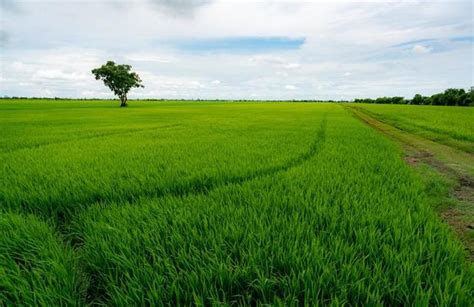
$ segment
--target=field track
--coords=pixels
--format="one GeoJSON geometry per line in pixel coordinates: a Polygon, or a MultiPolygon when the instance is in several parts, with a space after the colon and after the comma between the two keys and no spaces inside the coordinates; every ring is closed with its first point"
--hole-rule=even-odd
{"type": "MultiPolygon", "coordinates": [[[[433,208],[430,191],[417,170],[427,158],[438,162],[437,153],[412,146],[404,162],[402,147],[379,130],[391,127],[365,116],[378,130],[362,122],[349,107],[326,103],[291,103],[153,102],[133,101],[128,108],[119,108],[107,101],[12,101],[0,103],[1,153],[0,177],[7,178],[0,187],[0,280],[0,304],[61,305],[333,305],[471,305],[474,271],[463,245],[449,226],[441,220],[433,208]]],[[[459,206],[450,206],[450,214],[462,215],[458,225],[468,216],[459,206]]],[[[433,176],[434,187],[444,188],[444,174],[433,176]]],[[[399,131],[412,144],[417,136],[399,131]]],[[[436,166],[452,167],[441,158],[436,166]]],[[[450,173],[456,183],[460,179],[450,173]]]]}
{"type": "Polygon", "coordinates": [[[464,242],[469,253],[469,257],[470,261],[474,261],[474,218],[472,210],[474,203],[474,155],[470,153],[410,133],[397,128],[377,119],[371,114],[362,108],[355,106],[345,106],[353,115],[390,138],[401,144],[405,151],[405,159],[408,164],[414,166],[420,164],[428,165],[434,169],[443,176],[454,179],[456,183],[449,194],[459,202],[468,204],[470,208],[464,211],[462,207],[454,208],[452,207],[444,208],[441,213],[444,220],[451,225],[464,242]]]}

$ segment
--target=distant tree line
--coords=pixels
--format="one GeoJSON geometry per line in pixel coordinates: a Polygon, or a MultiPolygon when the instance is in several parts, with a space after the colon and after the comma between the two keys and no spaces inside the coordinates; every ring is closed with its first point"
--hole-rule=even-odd
{"type": "Polygon", "coordinates": [[[374,99],[369,98],[361,99],[355,99],[354,102],[359,103],[389,104],[402,104],[425,105],[436,105],[459,106],[474,106],[474,89],[472,88],[467,92],[463,89],[450,88],[446,90],[442,93],[435,94],[431,96],[424,96],[417,94],[411,99],[406,99],[403,97],[381,97],[374,99]]]}
{"type": "MultiPolygon", "coordinates": [[[[374,99],[369,98],[361,99],[356,99],[352,102],[361,103],[388,104],[402,104],[425,105],[437,105],[460,106],[474,106],[474,87],[467,91],[460,89],[450,88],[441,93],[435,94],[431,96],[424,96],[417,94],[411,99],[406,99],[400,96],[390,97],[381,97],[374,99]]],[[[204,102],[208,101],[223,102],[285,102],[289,101],[294,102],[299,102],[322,103],[326,102],[339,103],[346,103],[351,101],[345,100],[296,99],[290,100],[270,100],[236,99],[183,99],[161,98],[137,98],[133,100],[144,101],[187,101],[204,102]]],[[[57,100],[112,100],[114,99],[94,98],[67,98],[55,97],[51,98],[45,97],[14,97],[2,96],[0,99],[20,99],[57,100]]]]}

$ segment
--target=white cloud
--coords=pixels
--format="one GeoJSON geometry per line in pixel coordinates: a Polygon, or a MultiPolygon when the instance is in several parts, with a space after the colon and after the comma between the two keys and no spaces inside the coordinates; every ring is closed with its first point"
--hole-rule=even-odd
{"type": "Polygon", "coordinates": [[[431,47],[418,44],[417,44],[413,47],[412,51],[417,54],[424,54],[429,53],[433,50],[432,49],[431,47]]]}
{"type": "Polygon", "coordinates": [[[285,85],[285,89],[290,90],[295,90],[298,88],[296,86],[292,85],[285,85]]]}
{"type": "Polygon", "coordinates": [[[372,97],[380,95],[397,95],[410,96],[417,92],[431,94],[449,87],[469,87],[472,82],[473,63],[465,60],[473,56],[472,41],[452,43],[449,38],[473,36],[472,3],[468,1],[293,1],[254,0],[176,1],[169,0],[89,1],[67,1],[59,5],[49,1],[22,1],[15,5],[16,10],[2,10],[2,32],[5,37],[0,55],[0,95],[38,96],[45,93],[57,96],[75,97],[112,96],[103,85],[92,77],[90,70],[109,60],[131,64],[144,81],[145,89],[133,89],[130,97],[213,98],[245,98],[252,94],[261,99],[318,98],[322,99],[337,98],[372,97]],[[168,42],[245,36],[258,37],[300,37],[306,39],[300,49],[278,49],[252,53],[226,52],[203,53],[174,49],[168,42]],[[437,39],[447,46],[436,46],[425,39],[437,39]],[[297,86],[297,92],[286,87],[297,86]],[[403,48],[393,47],[405,44],[403,48]]]}
{"type": "Polygon", "coordinates": [[[269,65],[280,68],[287,69],[295,69],[300,67],[301,65],[300,64],[296,62],[292,62],[289,60],[280,56],[277,56],[269,54],[264,54],[262,55],[257,55],[249,58],[248,60],[251,65],[256,65],[254,66],[263,65],[269,65]]]}
{"type": "Polygon", "coordinates": [[[158,55],[154,53],[146,52],[136,52],[126,55],[124,58],[127,60],[135,62],[149,62],[164,63],[168,63],[172,62],[176,60],[175,57],[171,56],[166,56],[158,55]]]}
{"type": "Polygon", "coordinates": [[[49,80],[49,82],[60,81],[82,81],[86,80],[90,78],[90,76],[83,73],[71,72],[67,72],[57,69],[41,69],[37,71],[36,71],[32,77],[33,80],[49,80]]]}
{"type": "Polygon", "coordinates": [[[291,69],[295,69],[300,67],[301,65],[298,63],[288,63],[284,65],[284,68],[291,69]]]}
{"type": "Polygon", "coordinates": [[[99,91],[101,90],[84,90],[80,92],[81,96],[85,98],[106,98],[110,97],[110,93],[104,89],[105,90],[99,91]]]}

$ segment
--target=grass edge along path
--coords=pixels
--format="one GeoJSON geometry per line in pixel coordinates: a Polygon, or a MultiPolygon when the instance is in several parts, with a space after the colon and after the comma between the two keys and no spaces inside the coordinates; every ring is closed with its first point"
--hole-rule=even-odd
{"type": "Polygon", "coordinates": [[[402,145],[405,155],[404,159],[420,176],[425,186],[431,204],[436,208],[442,219],[451,226],[463,243],[468,254],[468,258],[472,263],[474,259],[474,156],[468,153],[449,146],[445,144],[438,143],[400,129],[373,117],[365,109],[355,106],[343,106],[354,116],[363,122],[379,131],[393,140],[402,145]]]}
{"type": "MultiPolygon", "coordinates": [[[[369,116],[398,129],[406,132],[410,134],[419,136],[424,139],[433,141],[438,144],[443,144],[459,151],[474,154],[474,134],[470,133],[466,131],[462,132],[455,132],[451,131],[445,127],[437,127],[439,119],[433,118],[436,113],[427,113],[423,116],[429,120],[429,123],[423,124],[420,123],[421,118],[416,118],[410,117],[410,114],[402,113],[408,109],[412,109],[419,115],[427,111],[434,111],[430,108],[423,108],[423,106],[400,106],[405,109],[399,114],[395,108],[391,109],[388,107],[397,107],[397,105],[386,105],[387,109],[383,110],[372,109],[371,107],[377,107],[381,105],[373,105],[369,106],[363,105],[350,105],[369,116]],[[420,111],[417,112],[417,107],[420,111]]],[[[458,112],[464,108],[448,107],[449,111],[443,116],[446,118],[456,118],[456,113],[451,113],[453,110],[458,112]]],[[[459,124],[450,123],[450,127],[460,127],[465,119],[460,119],[459,124]]],[[[471,109],[464,109],[467,115],[472,110],[471,109]]]]}

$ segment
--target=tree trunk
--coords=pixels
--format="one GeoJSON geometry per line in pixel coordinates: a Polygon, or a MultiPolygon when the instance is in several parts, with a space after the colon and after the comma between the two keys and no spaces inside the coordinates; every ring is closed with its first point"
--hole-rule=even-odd
{"type": "Polygon", "coordinates": [[[126,107],[128,106],[127,102],[127,98],[125,94],[124,96],[122,96],[120,97],[121,103],[120,107],[121,106],[122,107],[126,107]]]}

